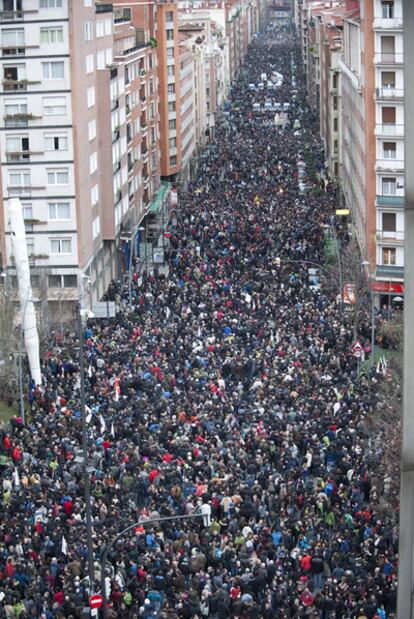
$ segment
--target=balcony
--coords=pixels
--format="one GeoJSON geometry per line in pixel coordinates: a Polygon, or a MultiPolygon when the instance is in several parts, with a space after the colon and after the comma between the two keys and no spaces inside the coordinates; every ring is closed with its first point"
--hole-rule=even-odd
{"type": "Polygon", "coordinates": [[[405,164],[404,160],[401,160],[393,158],[385,158],[381,159],[377,159],[376,164],[376,171],[389,171],[404,172],[404,164],[405,164]]]}
{"type": "Polygon", "coordinates": [[[399,124],[388,123],[384,124],[377,124],[375,130],[375,135],[379,137],[404,137],[404,124],[399,124]]]}
{"type": "Polygon", "coordinates": [[[376,88],[374,97],[378,100],[393,101],[404,101],[404,89],[397,89],[393,87],[382,87],[380,88],[376,88]]]}
{"type": "Polygon", "coordinates": [[[402,30],[403,26],[403,22],[402,18],[375,18],[373,24],[374,30],[402,30]]]}
{"type": "Polygon", "coordinates": [[[10,163],[21,162],[29,162],[30,160],[30,154],[34,154],[27,151],[15,151],[11,152],[11,151],[6,152],[6,161],[10,163]]]}
{"type": "Polygon", "coordinates": [[[377,277],[382,277],[395,278],[404,279],[404,267],[399,265],[400,266],[394,265],[377,265],[376,269],[376,273],[377,277]]]}
{"type": "Polygon", "coordinates": [[[22,127],[27,127],[29,123],[29,120],[33,120],[37,118],[42,118],[39,116],[35,116],[32,114],[25,114],[19,113],[21,114],[6,115],[4,116],[5,128],[22,127]]]}
{"type": "Polygon", "coordinates": [[[402,245],[404,239],[404,231],[392,231],[376,230],[376,240],[381,243],[402,245]]]}
{"type": "Polygon", "coordinates": [[[386,52],[374,54],[374,64],[379,65],[390,65],[403,64],[404,60],[404,53],[386,52]]]}
{"type": "Polygon", "coordinates": [[[4,57],[25,56],[26,48],[22,46],[8,46],[2,48],[2,56],[4,57]]]}
{"type": "Polygon", "coordinates": [[[27,90],[27,86],[29,82],[26,80],[18,80],[7,79],[3,80],[3,90],[6,91],[25,91],[27,90]]]}
{"type": "Polygon", "coordinates": [[[15,10],[7,10],[5,11],[1,11],[0,14],[0,22],[9,22],[22,21],[23,19],[23,11],[21,10],[13,11],[15,10]]]}
{"type": "Polygon", "coordinates": [[[404,208],[405,196],[388,195],[376,195],[377,206],[382,207],[397,207],[404,208]]]}

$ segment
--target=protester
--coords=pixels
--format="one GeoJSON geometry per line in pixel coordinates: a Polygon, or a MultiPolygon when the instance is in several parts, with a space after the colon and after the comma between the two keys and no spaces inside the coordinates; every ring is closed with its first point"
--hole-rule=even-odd
{"type": "MultiPolygon", "coordinates": [[[[364,376],[359,379],[351,348],[354,337],[351,314],[341,307],[333,286],[309,287],[308,263],[324,264],[324,227],[334,213],[336,194],[333,187],[305,172],[305,191],[299,187],[298,161],[309,150],[316,170],[323,171],[323,151],[306,103],[299,55],[287,30],[257,36],[232,90],[231,105],[199,163],[198,173],[187,194],[180,194],[171,229],[168,276],[145,274],[132,280],[132,304],[128,304],[119,284],[113,281],[108,294],[119,306],[116,320],[90,322],[84,332],[95,588],[100,591],[101,551],[127,525],[159,517],[192,514],[203,502],[212,505],[212,526],[205,528],[198,518],[132,528],[109,552],[107,567],[108,618],[316,618],[323,619],[390,618],[395,611],[397,543],[394,521],[387,515],[378,478],[386,436],[372,436],[365,421],[380,397],[364,376]],[[289,122],[284,128],[275,124],[271,113],[252,114],[256,93],[247,87],[275,69],[285,77],[277,92],[278,101],[290,103],[289,122]],[[295,72],[296,93],[292,93],[292,68],[295,72]],[[298,117],[302,129],[292,131],[298,117]]],[[[43,361],[44,385],[32,391],[32,417],[28,425],[3,426],[1,434],[3,488],[0,533],[0,617],[27,619],[81,618],[89,596],[81,443],[80,382],[75,336],[72,343],[53,345],[43,361]]]]}

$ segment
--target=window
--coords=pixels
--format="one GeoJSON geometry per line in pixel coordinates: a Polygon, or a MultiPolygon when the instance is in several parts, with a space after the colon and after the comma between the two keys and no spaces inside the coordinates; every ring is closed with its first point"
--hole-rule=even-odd
{"type": "Polygon", "coordinates": [[[92,0],[84,0],[84,7],[87,8],[91,7],[92,5],[92,0]]]}
{"type": "Polygon", "coordinates": [[[90,54],[86,55],[86,73],[89,74],[93,73],[94,69],[94,56],[93,54],[90,54]]]}
{"type": "Polygon", "coordinates": [[[396,195],[396,179],[394,178],[385,178],[385,176],[382,180],[382,194],[385,195],[396,195]]]}
{"type": "Polygon", "coordinates": [[[104,36],[104,24],[102,20],[98,20],[96,23],[96,38],[100,38],[104,36]]]}
{"type": "Polygon", "coordinates": [[[92,207],[96,205],[98,203],[99,197],[99,188],[97,184],[91,189],[91,203],[92,207]]]}
{"type": "Polygon", "coordinates": [[[62,276],[60,275],[49,275],[48,278],[48,286],[51,288],[61,288],[62,286],[62,276]]]}
{"type": "Polygon", "coordinates": [[[107,36],[111,35],[112,31],[112,19],[109,18],[104,20],[104,34],[107,36]]]}
{"type": "Polygon", "coordinates": [[[172,84],[168,84],[168,93],[175,93],[175,85],[173,82],[172,84]]]}
{"type": "Polygon", "coordinates": [[[69,181],[69,175],[67,169],[63,168],[63,169],[52,169],[47,170],[47,185],[67,185],[69,181]]]}
{"type": "Polygon", "coordinates": [[[381,36],[381,58],[382,62],[395,62],[395,36],[381,36]]]}
{"type": "Polygon", "coordinates": [[[94,119],[88,123],[88,137],[89,141],[92,141],[96,136],[96,120],[94,119]]]}
{"type": "Polygon", "coordinates": [[[166,32],[166,36],[167,40],[171,40],[170,41],[174,39],[174,30],[172,29],[167,29],[166,32]]]}
{"type": "Polygon", "coordinates": [[[337,110],[338,108],[338,98],[335,94],[333,97],[333,110],[337,110]]]}
{"type": "Polygon", "coordinates": [[[29,136],[18,136],[14,135],[12,136],[6,136],[6,157],[8,162],[17,162],[26,161],[30,160],[29,147],[29,136]]]}
{"type": "Polygon", "coordinates": [[[9,186],[16,187],[29,187],[31,184],[31,180],[30,171],[26,170],[17,171],[9,172],[9,186]]]}
{"type": "Polygon", "coordinates": [[[385,124],[390,124],[395,125],[396,121],[396,108],[394,107],[389,107],[383,106],[381,111],[382,117],[382,123],[385,124]]]}
{"type": "Polygon", "coordinates": [[[33,219],[33,209],[32,205],[23,205],[22,210],[23,208],[23,216],[24,220],[28,220],[33,219]]]}
{"type": "Polygon", "coordinates": [[[210,88],[208,87],[206,87],[206,96],[209,97],[210,95],[210,88]]]}
{"type": "Polygon", "coordinates": [[[170,157],[170,166],[175,166],[177,163],[177,157],[175,155],[170,157]]]}
{"type": "Polygon", "coordinates": [[[381,84],[383,88],[395,88],[396,80],[396,75],[394,71],[383,71],[381,74],[381,84]]]}
{"type": "Polygon", "coordinates": [[[392,19],[394,16],[394,2],[391,0],[385,0],[381,2],[382,12],[382,18],[385,19],[392,19]]]}
{"type": "Polygon", "coordinates": [[[34,239],[27,238],[26,243],[27,248],[28,256],[31,256],[35,255],[35,246],[34,239]]]}
{"type": "Polygon", "coordinates": [[[98,70],[105,69],[105,52],[104,50],[97,52],[97,68],[98,70]]]}
{"type": "Polygon", "coordinates": [[[396,157],[396,143],[394,142],[384,142],[383,146],[384,154],[384,158],[387,159],[395,159],[396,157]]]}
{"type": "Polygon", "coordinates": [[[333,89],[337,89],[338,75],[335,71],[332,76],[332,85],[333,89]]]}
{"type": "Polygon", "coordinates": [[[92,22],[84,22],[84,35],[85,41],[91,41],[93,38],[93,26],[92,22]]]}
{"type": "Polygon", "coordinates": [[[167,75],[170,76],[175,76],[175,69],[174,65],[170,65],[168,66],[167,67],[167,75]]]}
{"type": "Polygon", "coordinates": [[[40,42],[48,44],[59,43],[63,42],[63,27],[49,27],[43,28],[43,26],[40,30],[40,42]]]}
{"type": "Polygon", "coordinates": [[[48,203],[49,220],[70,220],[70,203],[48,203]]]}
{"type": "Polygon", "coordinates": [[[95,105],[95,89],[96,88],[92,87],[87,90],[87,105],[89,109],[95,105]]]}
{"type": "Polygon", "coordinates": [[[334,140],[334,153],[338,153],[338,140],[334,140]]]}
{"type": "Polygon", "coordinates": [[[42,63],[42,71],[43,79],[64,79],[64,61],[57,61],[55,62],[46,62],[42,63]]]}
{"type": "Polygon", "coordinates": [[[93,239],[96,239],[100,232],[100,218],[98,215],[93,221],[92,225],[93,239]]]}
{"type": "Polygon", "coordinates": [[[170,121],[169,119],[169,129],[171,130],[176,129],[176,121],[175,119],[171,119],[170,121]]]}
{"type": "Polygon", "coordinates": [[[43,115],[48,116],[65,115],[67,111],[66,108],[66,97],[43,97],[43,115]]]}
{"type": "Polygon", "coordinates": [[[51,254],[70,254],[72,251],[72,244],[70,238],[63,238],[59,239],[50,239],[50,246],[51,254]]]}
{"type": "Polygon", "coordinates": [[[173,12],[171,11],[167,11],[166,14],[166,21],[169,22],[173,22],[173,12]]]}
{"type": "Polygon", "coordinates": [[[169,102],[168,105],[168,111],[171,112],[175,111],[176,109],[176,104],[174,100],[173,102],[169,102]]]}
{"type": "Polygon", "coordinates": [[[57,150],[64,151],[68,149],[68,138],[66,133],[45,133],[44,136],[44,150],[49,151],[57,150]]]}
{"type": "Polygon", "coordinates": [[[334,118],[333,121],[333,128],[334,132],[337,132],[338,130],[338,118],[334,118]]]}
{"type": "Polygon", "coordinates": [[[97,153],[95,152],[89,157],[90,165],[90,174],[93,174],[97,169],[97,153]]]}
{"type": "Polygon", "coordinates": [[[107,48],[105,51],[105,59],[106,65],[111,65],[113,61],[113,59],[112,48],[107,48]]]}
{"type": "Polygon", "coordinates": [[[6,30],[1,30],[1,39],[3,51],[3,55],[12,54],[14,55],[19,54],[24,54],[25,52],[24,46],[25,42],[24,29],[10,29],[6,30]]]}
{"type": "Polygon", "coordinates": [[[174,58],[174,48],[172,47],[168,48],[167,49],[167,58],[174,58]]]}
{"type": "Polygon", "coordinates": [[[382,213],[382,228],[383,232],[395,232],[396,230],[396,214],[394,213],[382,213]]]}
{"type": "Polygon", "coordinates": [[[42,8],[61,8],[62,6],[62,0],[40,0],[39,7],[42,8]]]}
{"type": "Polygon", "coordinates": [[[66,288],[77,288],[78,284],[77,275],[73,275],[69,274],[71,275],[63,275],[63,286],[66,288]]]}
{"type": "Polygon", "coordinates": [[[14,102],[9,102],[5,103],[5,112],[6,116],[11,116],[21,114],[28,114],[27,100],[17,100],[14,102]]]}
{"type": "Polygon", "coordinates": [[[383,247],[382,250],[382,264],[386,266],[395,266],[396,262],[396,249],[394,248],[389,248],[383,247]]]}
{"type": "Polygon", "coordinates": [[[170,138],[169,140],[169,144],[170,148],[173,148],[177,146],[177,141],[175,137],[174,138],[170,138]]]}

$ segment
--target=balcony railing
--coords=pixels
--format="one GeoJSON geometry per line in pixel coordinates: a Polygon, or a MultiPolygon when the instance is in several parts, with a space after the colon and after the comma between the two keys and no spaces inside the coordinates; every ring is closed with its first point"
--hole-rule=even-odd
{"type": "Polygon", "coordinates": [[[399,207],[403,208],[405,200],[404,196],[377,195],[376,199],[377,203],[377,206],[394,207],[399,207]]]}
{"type": "Polygon", "coordinates": [[[377,265],[376,272],[377,276],[387,276],[393,278],[404,278],[404,267],[400,265],[377,265]]]}
{"type": "Polygon", "coordinates": [[[29,162],[30,160],[30,152],[26,151],[16,151],[10,152],[6,152],[6,161],[9,162],[29,162]]]}
{"type": "Polygon", "coordinates": [[[23,11],[19,10],[15,11],[11,10],[7,10],[5,11],[1,11],[0,14],[0,22],[11,21],[18,21],[23,20],[23,11]]]}
{"type": "Polygon", "coordinates": [[[402,18],[374,18],[374,29],[383,30],[398,30],[403,28],[403,22],[402,18]]]}
{"type": "Polygon", "coordinates": [[[397,89],[393,87],[382,87],[375,89],[375,96],[377,99],[394,100],[404,100],[404,89],[397,89]]]}
{"type": "Polygon", "coordinates": [[[6,91],[27,90],[28,81],[26,80],[18,80],[7,79],[3,80],[3,87],[4,91],[6,91]]]}
{"type": "Polygon", "coordinates": [[[381,135],[399,137],[404,137],[404,125],[402,124],[384,123],[386,124],[376,124],[376,133],[381,135]]]}
{"type": "Polygon", "coordinates": [[[376,170],[394,170],[403,171],[405,162],[402,160],[394,158],[380,158],[382,159],[377,159],[376,164],[376,170]]]}
{"type": "Polygon", "coordinates": [[[377,230],[376,235],[377,241],[386,242],[394,242],[399,243],[404,241],[404,231],[391,231],[377,230]]]}
{"type": "Polygon", "coordinates": [[[387,65],[402,64],[404,60],[404,53],[386,52],[382,52],[374,55],[374,64],[383,64],[387,65]]]}

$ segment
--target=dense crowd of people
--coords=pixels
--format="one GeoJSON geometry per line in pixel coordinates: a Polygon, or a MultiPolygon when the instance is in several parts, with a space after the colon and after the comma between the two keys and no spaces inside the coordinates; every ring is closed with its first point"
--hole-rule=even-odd
{"type": "MultiPolygon", "coordinates": [[[[288,31],[270,31],[255,38],[231,93],[231,103],[201,159],[197,177],[174,211],[167,276],[148,274],[133,279],[130,305],[115,281],[107,293],[118,305],[116,320],[89,322],[84,333],[95,589],[100,591],[102,550],[124,526],[160,517],[190,515],[207,503],[212,507],[212,526],[205,527],[199,518],[136,526],[110,549],[106,571],[107,616],[111,619],[240,618],[387,619],[394,616],[396,599],[397,536],[394,522],[378,508],[390,491],[391,480],[373,483],[372,472],[380,466],[386,436],[371,436],[366,420],[378,397],[368,378],[359,378],[352,348],[354,336],[351,314],[343,309],[332,286],[309,286],[309,263],[324,263],[324,229],[335,211],[336,193],[329,184],[317,193],[320,182],[304,174],[305,190],[299,188],[298,164],[305,150],[311,151],[316,170],[323,169],[323,151],[317,137],[315,121],[306,104],[298,52],[288,31]],[[256,93],[247,86],[274,69],[285,77],[276,94],[281,102],[290,102],[289,123],[283,127],[275,123],[271,113],[252,114],[256,93]]],[[[88,576],[81,447],[80,376],[75,347],[54,345],[43,361],[44,384],[31,392],[32,417],[24,428],[19,419],[1,429],[0,617],[10,619],[77,619],[84,616],[91,588],[88,576]]]]}

